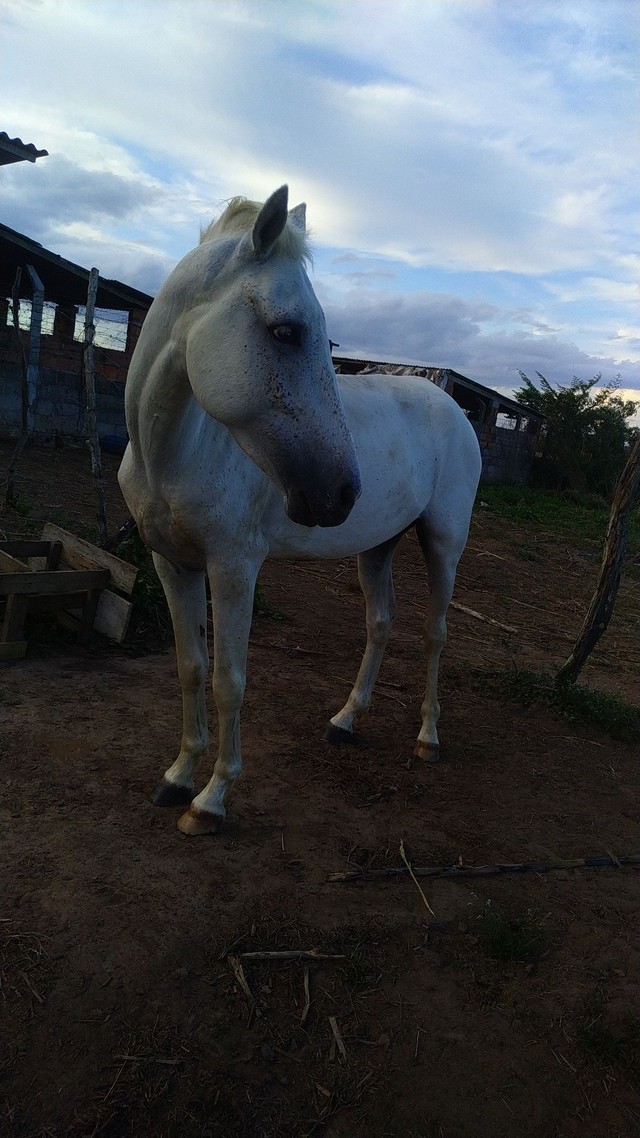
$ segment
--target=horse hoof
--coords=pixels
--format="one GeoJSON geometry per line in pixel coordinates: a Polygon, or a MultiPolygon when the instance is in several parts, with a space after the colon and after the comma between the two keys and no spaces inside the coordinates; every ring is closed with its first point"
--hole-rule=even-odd
{"type": "Polygon", "coordinates": [[[190,807],[180,818],[177,823],[178,830],[188,836],[198,836],[218,833],[222,828],[224,820],[224,815],[216,814],[190,807]]]}
{"type": "Polygon", "coordinates": [[[195,791],[185,786],[163,779],[151,796],[151,800],[154,805],[161,807],[171,807],[181,805],[189,805],[194,797],[195,791]]]}
{"type": "Polygon", "coordinates": [[[352,732],[337,726],[330,722],[325,733],[325,740],[332,745],[350,745],[348,746],[358,745],[360,741],[359,737],[352,732]]]}
{"type": "Polygon", "coordinates": [[[431,763],[437,763],[441,758],[440,746],[437,744],[426,743],[418,741],[415,746],[413,752],[413,756],[424,760],[431,763]]]}

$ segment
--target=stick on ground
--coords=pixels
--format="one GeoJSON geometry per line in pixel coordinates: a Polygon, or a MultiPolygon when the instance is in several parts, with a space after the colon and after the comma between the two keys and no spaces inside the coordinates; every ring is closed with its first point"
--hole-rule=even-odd
{"type": "Polygon", "coordinates": [[[416,877],[409,861],[406,855],[403,841],[401,838],[399,850],[401,856],[415,885],[418,890],[429,913],[434,916],[435,915],[416,877]]]}
{"type": "Polygon", "coordinates": [[[247,999],[252,1010],[258,1016],[261,1014],[247,980],[240,960],[236,956],[230,955],[227,958],[236,979],[247,999]]]}
{"type": "Polygon", "coordinates": [[[345,955],[322,953],[315,949],[310,950],[293,950],[244,952],[240,954],[240,959],[252,962],[285,961],[308,960],[340,960],[345,959],[345,955]]]}
{"type": "Polygon", "coordinates": [[[337,1024],[336,1016],[330,1016],[329,1021],[336,1045],[342,1056],[346,1061],[347,1055],[345,1045],[337,1024]]]}
{"type": "Polygon", "coordinates": [[[305,1003],[301,1018],[300,1025],[304,1026],[310,1010],[310,1005],[311,1001],[310,996],[310,983],[309,968],[307,965],[304,970],[304,981],[305,1003]]]}

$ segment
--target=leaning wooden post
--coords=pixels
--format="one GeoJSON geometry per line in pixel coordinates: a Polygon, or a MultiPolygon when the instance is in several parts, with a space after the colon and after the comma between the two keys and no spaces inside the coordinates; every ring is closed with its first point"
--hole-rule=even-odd
{"type": "Polygon", "coordinates": [[[87,442],[90,452],[93,478],[98,500],[97,518],[100,532],[100,542],[103,546],[107,540],[107,526],[106,507],[97,422],[95,385],[94,348],[95,326],[94,321],[95,305],[99,280],[99,270],[92,267],[90,274],[85,317],[84,362],[85,386],[87,410],[87,442]]]}
{"type": "Polygon", "coordinates": [[[17,503],[16,476],[17,465],[27,442],[29,438],[29,403],[28,364],[21,332],[19,318],[19,298],[22,270],[18,266],[11,294],[11,307],[13,326],[20,358],[21,380],[21,433],[10,459],[5,488],[3,508],[14,507],[17,503]]]}
{"type": "Polygon", "coordinates": [[[627,544],[629,523],[631,511],[640,504],[640,438],[638,436],[632,448],[615,490],[605,542],[599,578],[581,631],[570,655],[558,672],[556,682],[574,682],[593,648],[608,626],[613,611],[621,574],[621,567],[627,544]]]}

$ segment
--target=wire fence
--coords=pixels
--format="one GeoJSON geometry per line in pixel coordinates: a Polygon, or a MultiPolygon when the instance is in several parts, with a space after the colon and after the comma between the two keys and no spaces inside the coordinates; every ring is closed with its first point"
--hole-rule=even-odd
{"type": "MultiPolygon", "coordinates": [[[[97,347],[120,352],[126,351],[130,326],[141,328],[141,321],[133,321],[128,311],[96,308],[94,317],[95,331],[94,343],[97,347]]],[[[56,316],[58,306],[55,302],[45,301],[43,305],[41,333],[43,337],[54,336],[56,316]]],[[[85,338],[85,322],[86,306],[76,306],[73,322],[73,342],[84,343],[85,338]]],[[[19,326],[22,331],[28,332],[31,326],[32,302],[27,299],[19,299],[19,326]]],[[[8,298],[6,325],[11,328],[15,327],[11,302],[8,298]]],[[[61,355],[65,352],[62,345],[59,350],[61,355]]],[[[52,344],[54,354],[56,349],[52,344]]]]}

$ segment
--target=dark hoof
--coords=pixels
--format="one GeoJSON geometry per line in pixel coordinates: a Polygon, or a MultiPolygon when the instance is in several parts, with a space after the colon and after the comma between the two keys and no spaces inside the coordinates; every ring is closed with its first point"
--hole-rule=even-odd
{"type": "Polygon", "coordinates": [[[173,783],[164,779],[152,794],[151,800],[156,806],[163,807],[168,807],[190,805],[196,791],[185,786],[173,783]]]}
{"type": "Polygon", "coordinates": [[[325,733],[325,740],[332,745],[346,745],[351,746],[360,744],[360,738],[355,734],[337,726],[330,722],[325,733]]]}
{"type": "Polygon", "coordinates": [[[440,745],[420,742],[417,742],[414,748],[413,755],[415,757],[431,763],[436,763],[440,761],[441,757],[440,745]]]}
{"type": "Polygon", "coordinates": [[[190,807],[180,818],[177,823],[178,830],[187,836],[197,836],[220,833],[224,823],[224,816],[207,812],[190,807]]]}

